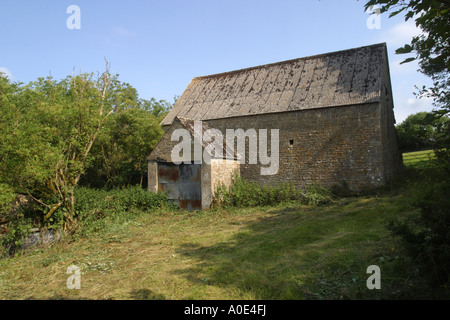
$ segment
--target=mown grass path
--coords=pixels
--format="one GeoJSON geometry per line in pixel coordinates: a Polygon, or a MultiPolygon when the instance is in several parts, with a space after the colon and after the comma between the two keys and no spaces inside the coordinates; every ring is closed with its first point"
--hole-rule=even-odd
{"type": "Polygon", "coordinates": [[[407,153],[403,153],[403,162],[405,166],[410,167],[419,168],[423,168],[427,166],[429,162],[429,160],[433,158],[434,156],[434,151],[432,150],[426,150],[422,151],[411,152],[407,153]]]}
{"type": "Polygon", "coordinates": [[[405,262],[386,226],[388,219],[411,211],[410,198],[399,192],[391,192],[387,194],[337,200],[334,204],[317,207],[302,206],[294,203],[262,208],[217,210],[197,213],[163,211],[138,215],[132,220],[76,240],[68,239],[49,248],[35,250],[0,262],[0,299],[7,299],[234,299],[371,299],[404,297],[414,293],[408,290],[411,283],[404,271],[405,262]],[[382,290],[368,290],[365,283],[369,276],[366,272],[368,265],[379,265],[382,273],[382,290]],[[70,265],[77,265],[81,271],[81,290],[69,290],[65,284],[69,276],[66,271],[70,265]]]}

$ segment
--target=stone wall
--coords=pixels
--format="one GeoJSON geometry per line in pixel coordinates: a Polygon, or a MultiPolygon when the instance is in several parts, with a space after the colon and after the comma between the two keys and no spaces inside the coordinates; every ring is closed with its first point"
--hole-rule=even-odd
{"type": "Polygon", "coordinates": [[[235,160],[215,159],[210,159],[207,163],[203,162],[201,172],[202,176],[201,180],[202,196],[202,209],[205,210],[209,209],[214,198],[214,196],[218,186],[221,185],[228,187],[232,184],[233,178],[235,174],[239,174],[239,162],[235,160]]]}
{"type": "Polygon", "coordinates": [[[235,176],[240,174],[240,166],[239,162],[235,160],[217,159],[212,159],[211,164],[211,189],[214,194],[220,185],[224,186],[227,188],[231,186],[233,182],[233,179],[235,176]]]}
{"type": "Polygon", "coordinates": [[[385,107],[381,109],[381,115],[380,119],[382,128],[382,143],[384,152],[383,153],[383,158],[385,178],[386,182],[387,182],[396,177],[402,169],[403,159],[398,147],[397,135],[395,129],[394,105],[392,98],[392,89],[389,76],[388,62],[386,57],[385,63],[383,79],[385,79],[383,84],[384,84],[381,94],[381,101],[385,107]]]}
{"type": "MultiPolygon", "coordinates": [[[[239,162],[235,160],[217,159],[209,159],[209,163],[203,162],[201,169],[201,182],[202,204],[202,209],[208,209],[213,201],[214,195],[219,185],[223,185],[228,188],[232,183],[234,175],[239,173],[239,162]]],[[[154,161],[148,161],[148,190],[152,192],[158,192],[158,162],[154,161]]]]}
{"type": "MultiPolygon", "coordinates": [[[[279,163],[278,172],[273,175],[261,175],[261,164],[249,164],[249,153],[248,142],[245,153],[245,161],[241,162],[213,159],[209,165],[202,162],[202,204],[205,209],[211,203],[214,192],[220,182],[227,184],[231,183],[232,172],[237,169],[244,178],[261,184],[278,185],[289,181],[301,189],[313,183],[329,187],[344,184],[354,191],[380,186],[396,176],[401,167],[401,160],[398,148],[394,125],[390,85],[386,84],[383,90],[383,101],[357,105],[321,108],[279,113],[245,116],[207,121],[209,125],[219,130],[225,135],[227,129],[256,129],[267,129],[269,136],[267,149],[271,151],[270,138],[271,129],[279,129],[279,163]]],[[[175,120],[174,125],[166,129],[166,133],[152,154],[154,160],[170,161],[170,156],[173,146],[179,143],[170,141],[171,133],[180,127],[175,120]]],[[[157,187],[156,163],[149,161],[149,189],[154,191],[157,187]]]]}
{"type": "MultiPolygon", "coordinates": [[[[236,160],[211,158],[208,154],[206,159],[200,159],[194,150],[194,144],[197,142],[193,142],[191,146],[191,160],[201,160],[201,179],[202,209],[208,209],[212,203],[215,192],[218,186],[222,184],[228,187],[232,184],[232,179],[235,174],[239,174],[239,162],[236,160]]],[[[183,127],[176,119],[173,125],[165,128],[166,133],[152,152],[148,159],[148,190],[154,192],[158,192],[158,163],[165,162],[172,162],[171,157],[172,149],[180,142],[176,141],[171,141],[171,137],[174,130],[179,129],[183,129],[183,127]]],[[[201,156],[205,152],[201,147],[201,156]]]]}
{"type": "Polygon", "coordinates": [[[396,140],[392,140],[393,128],[392,110],[387,110],[386,105],[377,103],[348,106],[249,116],[215,120],[208,121],[210,125],[225,133],[227,128],[258,129],[279,129],[279,169],[277,174],[262,176],[260,170],[260,165],[248,164],[249,154],[247,147],[244,161],[241,165],[241,177],[264,184],[279,184],[285,182],[290,182],[299,187],[304,187],[310,184],[318,184],[326,186],[346,183],[352,190],[359,190],[364,188],[378,186],[386,182],[387,176],[393,176],[399,161],[396,157],[396,140]]]}
{"type": "Polygon", "coordinates": [[[158,192],[158,165],[157,161],[149,161],[148,164],[148,190],[152,192],[158,192]]]}

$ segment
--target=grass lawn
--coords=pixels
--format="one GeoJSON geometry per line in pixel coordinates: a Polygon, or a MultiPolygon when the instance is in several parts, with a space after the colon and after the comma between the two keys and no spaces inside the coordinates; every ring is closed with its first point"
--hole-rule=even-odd
{"type": "Polygon", "coordinates": [[[403,153],[403,161],[405,166],[409,167],[422,168],[427,166],[428,161],[434,157],[434,151],[432,150],[423,150],[425,151],[420,151],[405,153],[403,153]]]}
{"type": "Polygon", "coordinates": [[[0,260],[0,299],[191,299],[196,300],[219,299],[361,299],[421,298],[425,293],[411,277],[407,262],[385,226],[390,218],[412,212],[408,190],[387,192],[376,195],[342,199],[326,206],[312,207],[292,203],[278,206],[243,209],[222,209],[204,212],[163,211],[137,214],[125,222],[109,225],[103,229],[77,239],[66,239],[47,248],[43,248],[20,254],[13,258],[0,260]],[[378,265],[381,270],[381,290],[369,290],[365,284],[369,276],[366,272],[369,265],[378,265]],[[69,290],[65,284],[69,276],[65,270],[75,263],[81,270],[81,290],[69,290]]]}

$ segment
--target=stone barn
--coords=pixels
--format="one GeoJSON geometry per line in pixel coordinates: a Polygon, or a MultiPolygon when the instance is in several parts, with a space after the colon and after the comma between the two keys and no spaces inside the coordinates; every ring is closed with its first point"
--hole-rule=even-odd
{"type": "Polygon", "coordinates": [[[191,210],[209,208],[218,184],[230,185],[235,172],[244,178],[262,184],[274,185],[289,182],[301,188],[311,184],[317,184],[329,187],[344,184],[354,191],[382,185],[398,174],[402,164],[394,126],[393,102],[386,43],[291,60],[212,75],[194,78],[171,110],[162,122],[165,134],[148,158],[148,173],[149,191],[168,191],[170,199],[178,202],[180,206],[191,210]],[[185,148],[179,154],[183,156],[183,162],[173,160],[173,153],[189,135],[192,148],[185,148]],[[244,147],[240,149],[239,139],[244,142],[244,147]],[[179,132],[186,132],[183,139],[179,132]]]}

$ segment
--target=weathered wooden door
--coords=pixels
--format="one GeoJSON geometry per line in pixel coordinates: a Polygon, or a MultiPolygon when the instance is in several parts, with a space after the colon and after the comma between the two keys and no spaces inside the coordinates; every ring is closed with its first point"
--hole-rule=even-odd
{"type": "Polygon", "coordinates": [[[197,210],[201,210],[201,164],[184,164],[176,165],[172,163],[158,163],[158,187],[159,191],[166,192],[168,193],[169,200],[178,204],[182,208],[190,211],[197,210]]]}

